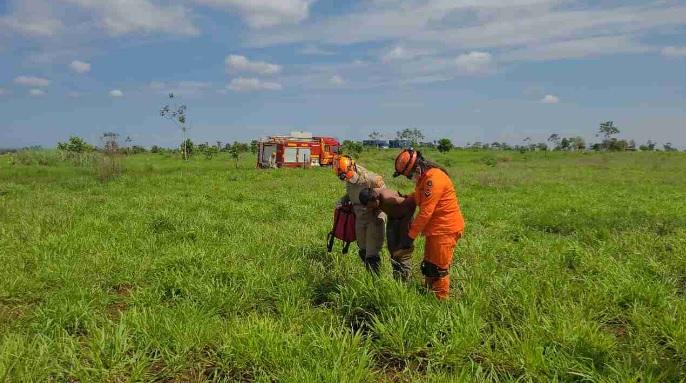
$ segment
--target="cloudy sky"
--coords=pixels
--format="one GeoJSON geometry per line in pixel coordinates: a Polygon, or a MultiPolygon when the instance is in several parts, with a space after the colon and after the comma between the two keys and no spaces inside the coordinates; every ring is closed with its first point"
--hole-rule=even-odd
{"type": "Polygon", "coordinates": [[[421,128],[430,139],[449,137],[457,143],[503,141],[519,144],[525,136],[544,141],[551,132],[592,138],[599,122],[613,119],[625,137],[643,142],[649,139],[686,146],[686,1],[648,0],[259,0],[0,0],[0,147],[34,145],[52,146],[70,135],[79,135],[96,144],[102,132],[112,131],[131,136],[138,145],[176,145],[182,135],[158,114],[170,91],[187,105],[193,141],[243,140],[300,129],[347,138],[365,138],[372,130],[391,135],[403,128],[421,128]]]}

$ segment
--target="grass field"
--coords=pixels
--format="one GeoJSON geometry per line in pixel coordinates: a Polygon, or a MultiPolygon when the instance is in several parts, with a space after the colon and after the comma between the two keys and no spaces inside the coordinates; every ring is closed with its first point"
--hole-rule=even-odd
{"type": "MultiPolygon", "coordinates": [[[[457,247],[451,277],[454,288],[450,302],[442,303],[422,291],[417,264],[409,286],[393,281],[386,252],[382,276],[376,280],[366,273],[353,248],[348,256],[325,252],[325,238],[331,223],[332,208],[345,189],[328,169],[255,170],[252,155],[244,155],[238,170],[227,157],[188,161],[152,154],[126,157],[124,176],[106,183],[98,181],[92,169],[61,162],[48,165],[10,165],[7,155],[0,159],[0,380],[9,382],[244,381],[310,382],[501,381],[686,381],[686,153],[538,153],[453,151],[446,155],[431,151],[427,156],[447,166],[455,182],[468,227],[457,247]]],[[[413,186],[407,181],[390,179],[395,151],[363,152],[360,163],[386,176],[390,186],[408,192],[413,186]]]]}

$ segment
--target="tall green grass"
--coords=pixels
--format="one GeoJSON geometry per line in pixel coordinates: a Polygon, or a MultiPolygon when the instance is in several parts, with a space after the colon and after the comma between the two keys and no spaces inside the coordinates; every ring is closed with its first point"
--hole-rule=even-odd
{"type": "MultiPolygon", "coordinates": [[[[464,238],[458,243],[452,273],[453,297],[443,304],[424,292],[418,267],[408,285],[393,281],[386,253],[381,278],[370,277],[355,255],[326,254],[324,243],[335,202],[344,188],[328,169],[254,170],[252,157],[244,156],[237,170],[227,156],[185,162],[156,154],[124,157],[125,173],[103,184],[93,169],[62,161],[50,166],[0,161],[0,381],[228,381],[342,382],[467,381],[683,381],[686,368],[686,156],[680,153],[505,153],[454,151],[427,155],[450,168],[468,225],[464,238]]],[[[363,152],[360,163],[386,176],[389,186],[409,192],[411,183],[390,177],[395,151],[363,152]]]]}

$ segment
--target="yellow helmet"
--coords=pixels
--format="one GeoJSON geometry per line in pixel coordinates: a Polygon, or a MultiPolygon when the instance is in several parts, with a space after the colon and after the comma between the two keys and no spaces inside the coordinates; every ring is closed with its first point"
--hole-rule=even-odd
{"type": "Polygon", "coordinates": [[[334,162],[332,167],[334,172],[341,180],[345,181],[350,179],[356,174],[355,161],[350,157],[346,155],[340,155],[335,158],[334,162]]]}

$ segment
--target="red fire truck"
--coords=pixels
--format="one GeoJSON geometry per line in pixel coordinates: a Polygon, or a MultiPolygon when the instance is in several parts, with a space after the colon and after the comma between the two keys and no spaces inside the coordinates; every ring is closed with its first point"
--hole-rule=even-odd
{"type": "Polygon", "coordinates": [[[334,156],[338,153],[338,149],[340,145],[337,139],[330,137],[314,136],[308,132],[292,132],[288,136],[271,136],[259,140],[257,162],[257,167],[264,168],[298,167],[309,166],[328,166],[332,165],[334,156]]]}

